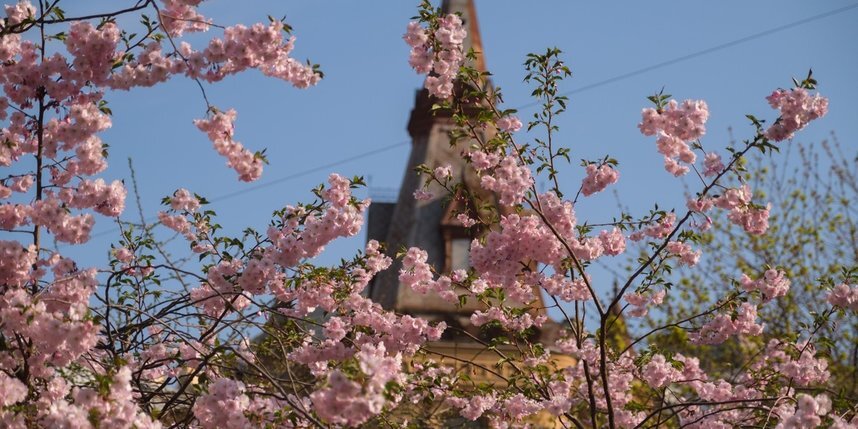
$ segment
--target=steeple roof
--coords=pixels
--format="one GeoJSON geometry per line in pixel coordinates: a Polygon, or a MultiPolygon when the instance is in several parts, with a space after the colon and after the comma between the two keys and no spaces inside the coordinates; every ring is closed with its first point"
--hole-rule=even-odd
{"type": "Polygon", "coordinates": [[[471,64],[479,71],[485,71],[487,70],[483,53],[483,49],[474,0],[444,0],[441,7],[443,12],[449,14],[460,14],[467,32],[467,36],[463,44],[464,51],[467,52],[472,48],[477,55],[475,64],[471,64]]]}
{"type": "MultiPolygon", "coordinates": [[[[457,127],[449,112],[433,110],[432,105],[437,102],[425,88],[417,91],[408,127],[413,143],[396,204],[373,202],[369,209],[369,223],[368,239],[374,239],[386,244],[388,254],[392,256],[400,250],[415,247],[427,251],[427,262],[440,274],[449,274],[468,255],[467,245],[463,255],[462,242],[468,242],[486,231],[469,229],[456,220],[456,215],[464,210],[479,211],[489,205],[496,205],[495,195],[481,188],[479,175],[462,155],[472,142],[462,138],[452,144],[450,132],[457,127]],[[450,199],[446,188],[422,175],[415,174],[415,169],[422,165],[432,169],[443,166],[449,167],[454,181],[460,182],[469,192],[459,192],[450,199]],[[427,199],[415,200],[414,193],[418,190],[427,190],[432,195],[427,199]]],[[[443,299],[436,293],[422,294],[399,282],[398,275],[402,265],[401,260],[395,259],[391,268],[378,274],[370,285],[368,294],[371,299],[386,308],[401,313],[416,315],[435,321],[445,320],[449,325],[460,327],[476,334],[480,330],[471,325],[469,317],[476,310],[485,310],[485,304],[470,298],[465,305],[459,306],[443,299]]],[[[466,50],[473,49],[477,55],[471,67],[486,71],[474,0],[443,0],[442,13],[459,13],[469,34],[463,43],[466,50]]],[[[490,139],[494,130],[480,130],[484,140],[490,139]]],[[[544,304],[536,304],[536,313],[544,313],[544,304]]],[[[537,299],[542,300],[537,289],[537,299]]]]}

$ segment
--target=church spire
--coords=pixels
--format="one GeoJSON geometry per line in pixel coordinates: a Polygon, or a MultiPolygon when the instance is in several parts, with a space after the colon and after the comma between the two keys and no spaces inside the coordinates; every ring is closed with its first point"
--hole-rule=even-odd
{"type": "MultiPolygon", "coordinates": [[[[373,239],[385,243],[389,255],[393,256],[401,249],[419,248],[426,252],[426,262],[433,267],[436,273],[449,275],[454,271],[469,267],[471,242],[486,231],[473,229],[462,224],[457,215],[461,213],[474,213],[486,206],[496,204],[495,195],[480,188],[480,176],[463,155],[473,142],[468,139],[451,140],[451,133],[457,126],[450,112],[431,108],[436,101],[425,88],[417,91],[408,127],[413,142],[397,203],[373,202],[369,208],[367,240],[373,239]],[[460,181],[463,189],[470,189],[470,194],[461,190],[450,198],[448,187],[414,172],[421,165],[433,170],[439,167],[449,168],[454,181],[460,181]],[[428,191],[429,197],[416,200],[415,191],[428,191]]],[[[470,317],[476,310],[485,310],[485,304],[477,299],[469,299],[464,303],[450,302],[436,293],[423,294],[400,282],[399,277],[402,261],[396,257],[389,269],[381,272],[374,279],[367,292],[370,298],[384,307],[403,314],[417,315],[433,322],[442,321],[455,328],[448,331],[452,341],[466,341],[466,336],[456,339],[464,331],[472,335],[480,335],[480,330],[470,322],[470,317]]],[[[463,49],[473,49],[477,54],[471,66],[481,71],[486,71],[477,21],[474,0],[443,0],[442,13],[459,13],[468,34],[463,43],[463,49]]],[[[545,314],[539,290],[535,289],[537,300],[535,314],[545,314]]],[[[483,140],[490,140],[494,131],[486,128],[483,140]]]]}
{"type": "Polygon", "coordinates": [[[463,44],[463,48],[464,52],[468,52],[472,48],[476,54],[475,64],[471,64],[479,71],[485,71],[487,70],[483,53],[483,49],[474,0],[443,0],[441,8],[443,13],[448,14],[460,14],[467,32],[467,36],[463,44]]]}
{"type": "MultiPolygon", "coordinates": [[[[445,14],[458,14],[461,18],[467,34],[462,47],[465,53],[473,50],[475,54],[474,60],[466,60],[468,65],[481,72],[486,72],[487,70],[474,0],[442,0],[441,11],[445,14]]],[[[424,89],[417,92],[414,108],[410,116],[407,128],[412,138],[426,135],[434,124],[446,121],[451,122],[449,113],[433,111],[432,107],[437,101],[424,89]]],[[[487,80],[486,85],[491,89],[491,82],[487,80]]]]}

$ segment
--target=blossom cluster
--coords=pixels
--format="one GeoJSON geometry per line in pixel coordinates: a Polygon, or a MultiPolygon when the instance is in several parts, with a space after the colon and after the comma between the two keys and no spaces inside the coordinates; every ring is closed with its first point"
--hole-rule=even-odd
{"type": "Polygon", "coordinates": [[[507,206],[513,206],[521,203],[527,191],[533,184],[533,179],[530,170],[526,165],[522,165],[515,156],[509,155],[500,160],[499,164],[495,166],[492,174],[486,174],[481,177],[481,185],[484,189],[495,192],[499,197],[499,204],[507,206]]]}
{"type": "Polygon", "coordinates": [[[586,176],[583,181],[581,191],[583,195],[588,196],[603,190],[608,186],[617,182],[619,178],[619,174],[614,168],[607,164],[605,164],[598,166],[595,164],[589,164],[586,168],[586,176]]]}
{"type": "Polygon", "coordinates": [[[694,266],[698,262],[702,252],[699,250],[696,251],[692,249],[690,245],[684,242],[678,241],[669,241],[666,246],[665,249],[669,254],[677,256],[682,264],[688,266],[694,266]]]}
{"type": "Polygon", "coordinates": [[[789,292],[790,282],[786,277],[785,272],[773,269],[768,269],[760,279],[753,280],[744,273],[740,280],[743,289],[749,292],[756,290],[760,291],[763,297],[763,303],[776,298],[784,296],[789,292]]]}
{"type": "Polygon", "coordinates": [[[858,312],[858,286],[850,286],[844,283],[841,283],[833,288],[833,290],[828,294],[827,301],[832,305],[840,308],[847,309],[858,312]]]}
{"type": "Polygon", "coordinates": [[[496,124],[499,130],[509,133],[513,133],[518,131],[522,128],[522,123],[518,117],[514,115],[506,115],[497,120],[496,124]]]}
{"type": "Polygon", "coordinates": [[[402,268],[400,269],[399,278],[400,284],[413,290],[421,294],[426,294],[432,291],[436,292],[441,298],[451,302],[456,302],[459,294],[455,293],[453,280],[448,276],[441,276],[435,281],[430,265],[427,262],[428,252],[412,246],[407,252],[402,261],[402,268]]]}
{"type": "Polygon", "coordinates": [[[537,285],[564,301],[585,301],[591,298],[591,293],[587,286],[587,277],[571,279],[563,275],[547,275],[540,273],[528,273],[526,267],[533,264],[553,266],[556,271],[563,271],[563,263],[571,257],[581,261],[592,261],[604,255],[618,255],[626,250],[626,238],[619,228],[601,231],[597,236],[579,236],[576,230],[576,219],[572,202],[560,199],[553,191],[538,195],[542,216],[511,214],[501,218],[498,230],[489,232],[483,240],[474,240],[471,245],[471,262],[479,279],[494,287],[501,287],[514,302],[528,303],[534,299],[531,285],[537,285]]]}
{"type": "Polygon", "coordinates": [[[764,326],[757,324],[758,310],[757,306],[746,302],[742,304],[737,310],[735,316],[727,313],[719,313],[697,331],[691,333],[689,337],[693,343],[704,344],[721,344],[732,336],[739,335],[748,335],[753,336],[760,335],[763,331],[764,326]]]}
{"type": "Polygon", "coordinates": [[[627,314],[631,317],[642,317],[648,314],[649,307],[653,305],[661,305],[666,294],[666,290],[662,289],[658,291],[646,293],[636,292],[627,294],[623,297],[625,301],[629,303],[632,307],[627,314]]]}
{"type": "Polygon", "coordinates": [[[453,94],[455,78],[464,60],[463,43],[467,35],[460,16],[449,14],[444,16],[437,21],[437,27],[433,30],[425,28],[418,22],[410,22],[403,38],[411,48],[409,63],[416,72],[422,74],[430,74],[425,81],[425,86],[431,95],[443,99],[450,98],[453,94]]]}
{"type": "Polygon", "coordinates": [[[628,238],[634,241],[638,241],[642,240],[646,237],[660,239],[667,237],[673,230],[674,226],[676,223],[676,213],[670,212],[661,217],[647,226],[631,233],[628,238]]]}
{"type": "MultiPolygon", "coordinates": [[[[185,41],[163,39],[159,30],[177,38],[185,33],[209,30],[210,21],[195,10],[202,0],[168,0],[147,2],[118,15],[149,7],[158,20],[143,19],[149,34],[125,31],[114,18],[97,23],[87,18],[64,19],[55,1],[42,17],[30,2],[23,0],[7,6],[0,39],[0,85],[0,119],[7,120],[0,132],[5,143],[0,146],[0,165],[16,173],[0,179],[0,228],[6,231],[31,232],[35,244],[0,239],[0,343],[0,427],[161,427],[138,406],[140,381],[179,376],[173,353],[186,361],[197,355],[171,335],[169,342],[134,353],[107,354],[113,342],[104,337],[104,314],[90,310],[98,283],[95,269],[79,269],[74,261],[44,247],[48,241],[77,244],[88,241],[98,215],[119,218],[125,207],[126,190],[122,180],[108,181],[94,176],[107,170],[107,147],[99,135],[113,125],[104,95],[109,90],[155,85],[178,75],[214,82],[252,67],[301,88],[315,84],[320,76],[313,67],[290,58],[295,38],[284,40],[284,24],[225,27],[223,37],[214,37],[201,52],[185,41]],[[44,46],[18,32],[41,27],[43,44],[56,40],[56,46],[44,46]],[[22,162],[37,158],[36,168],[28,170],[22,162]],[[46,34],[56,29],[56,36],[46,34]]],[[[209,125],[216,148],[247,181],[258,177],[261,168],[256,157],[231,140],[233,112],[225,119],[209,125]]],[[[199,207],[198,199],[182,189],[173,196],[172,209],[184,215],[160,214],[162,223],[196,239],[206,227],[192,216],[199,207]]],[[[140,256],[135,243],[112,249],[119,276],[135,276],[139,280],[154,273],[148,258],[140,256]]],[[[198,251],[214,249],[198,243],[198,251]]]]}
{"type": "MultiPolygon", "coordinates": [[[[209,315],[214,317],[229,307],[240,310],[249,303],[248,297],[273,292],[286,301],[298,300],[311,313],[316,306],[316,302],[325,297],[314,292],[304,293],[271,290],[284,280],[283,270],[293,267],[303,260],[319,255],[328,243],[340,237],[353,236],[359,232],[363,222],[363,214],[370,201],[357,202],[352,200],[350,181],[336,174],[329,176],[330,187],[323,193],[327,201],[326,206],[310,211],[303,207],[287,207],[281,227],[269,227],[268,238],[273,245],[258,249],[254,257],[245,262],[237,259],[223,260],[208,270],[206,281],[191,291],[192,299],[209,315]]],[[[183,234],[190,242],[199,242],[206,238],[207,224],[193,217],[193,213],[200,204],[184,190],[178,190],[170,200],[172,210],[181,210],[179,214],[172,215],[161,211],[158,216],[165,225],[183,234]]],[[[217,251],[213,247],[205,251],[217,251]]]]}
{"type": "MultiPolygon", "coordinates": [[[[685,331],[695,344],[716,345],[735,337],[762,336],[759,308],[790,294],[787,272],[768,268],[757,278],[742,274],[735,294],[696,315],[639,336],[624,327],[617,342],[611,339],[628,317],[645,317],[673,291],[667,260],[693,268],[702,255],[686,221],[717,207],[729,211],[728,219],[754,235],[766,232],[770,208],[753,204],[750,187],[713,187],[727,171],[718,153],[705,153],[702,175],[714,181],[688,203],[689,215],[679,220],[674,212],[656,212],[647,217],[596,224],[577,219],[575,201],[564,199],[558,188],[538,194],[532,164],[549,149],[518,147],[511,138],[523,125],[510,111],[486,109],[477,129],[497,132],[488,145],[479,140],[464,153],[486,198],[477,213],[459,213],[457,218],[472,234],[469,268],[437,273],[426,250],[413,247],[404,250],[396,284],[458,305],[451,320],[396,313],[369,298],[372,281],[393,265],[392,250],[371,239],[360,254],[327,268],[313,262],[334,240],[359,234],[370,201],[357,198],[352,191],[360,183],[332,173],[312,203],[283,207],[263,233],[248,228],[239,238],[224,233],[204,199],[181,187],[164,200],[159,223],[184,238],[201,265],[176,263],[146,225],[136,229],[124,224],[120,242],[110,247],[110,271],[85,268],[45,247],[45,236],[66,244],[87,242],[97,216],[120,217],[127,192],[122,182],[95,177],[107,169],[106,148],[98,136],[113,125],[103,97],[110,90],[154,85],[180,75],[211,83],[252,68],[301,88],[315,84],[320,74],[290,57],[295,42],[282,22],[220,27],[196,10],[203,0],[162,0],[138,4],[157,13],[156,29],[170,38],[143,36],[139,42],[113,18],[96,25],[86,19],[44,21],[26,0],[7,7],[0,38],[0,117],[9,122],[1,129],[0,165],[17,169],[0,182],[0,229],[32,234],[33,243],[0,239],[0,427],[158,428],[165,424],[207,428],[359,426],[378,422],[407,425],[410,419],[452,414],[471,421],[484,419],[494,427],[524,427],[547,416],[569,426],[630,427],[672,424],[690,428],[776,425],[780,427],[856,427],[858,416],[821,391],[835,372],[827,353],[810,335],[741,343],[754,352],[740,369],[704,371],[700,358],[660,349],[650,336],[667,327],[685,331]],[[629,241],[653,240],[635,272],[611,294],[591,266],[625,253],[629,241]],[[485,365],[436,350],[450,323],[458,325],[452,334],[471,334],[473,346],[496,363],[485,365]],[[69,31],[56,38],[61,49],[43,51],[17,24],[38,28],[61,23],[69,31]],[[224,33],[199,50],[181,36],[222,27],[224,33]],[[470,378],[478,366],[499,380],[487,384],[470,378]],[[548,307],[566,316],[562,325],[548,318],[548,307]],[[36,155],[37,169],[17,168],[36,155]],[[590,332],[589,317],[600,321],[599,332],[590,332]]],[[[426,7],[421,23],[410,23],[404,40],[412,47],[410,63],[419,73],[428,73],[425,86],[435,98],[455,97],[454,79],[464,61],[465,30],[458,15],[433,16],[426,7]]],[[[703,101],[669,102],[660,109],[644,109],[641,132],[656,137],[667,171],[684,175],[697,160],[691,144],[703,135],[709,110],[703,101]]],[[[194,122],[244,182],[258,179],[264,159],[234,140],[235,111],[210,108],[208,117],[194,122]]],[[[768,100],[782,115],[765,133],[770,140],[785,139],[827,111],[827,99],[798,90],[776,91],[768,100]]],[[[619,174],[608,162],[587,165],[581,192],[587,197],[617,182],[619,174]]],[[[858,310],[858,287],[843,283],[831,289],[827,300],[835,309],[858,310]]],[[[425,170],[434,179],[465,194],[471,191],[455,184],[452,165],[425,170]]],[[[436,198],[424,189],[416,197],[436,198]]]]}
{"type": "Polygon", "coordinates": [[[200,14],[196,8],[203,0],[163,0],[164,5],[159,14],[162,25],[169,34],[173,37],[178,37],[187,32],[203,32],[208,30],[212,21],[200,14]]]}
{"type": "Polygon", "coordinates": [[[828,99],[818,94],[812,95],[804,88],[799,87],[788,90],[780,89],[776,90],[766,98],[772,108],[780,111],[780,118],[765,131],[766,138],[775,141],[780,141],[791,139],[796,131],[803,129],[811,121],[822,117],[828,112],[828,99]]]}
{"type": "Polygon", "coordinates": [[[729,210],[728,219],[735,224],[742,226],[744,230],[750,234],[761,235],[765,233],[769,226],[768,222],[771,208],[770,204],[764,207],[757,206],[752,203],[752,193],[749,186],[746,184],[738,188],[730,188],[724,191],[721,196],[714,198],[713,202],[715,206],[724,209],[729,210]]]}
{"type": "Polygon", "coordinates": [[[664,165],[666,170],[675,176],[682,176],[689,171],[688,165],[694,164],[696,156],[687,143],[698,139],[705,134],[705,123],[709,116],[708,106],[705,102],[697,100],[685,100],[681,104],[671,99],[663,109],[645,108],[642,112],[642,121],[638,126],[641,132],[647,136],[658,136],[657,141],[658,150],[664,157],[664,165]]]}
{"type": "Polygon", "coordinates": [[[828,369],[828,362],[823,356],[818,356],[815,347],[807,342],[791,342],[772,338],[768,343],[761,358],[752,364],[752,369],[760,371],[774,371],[778,376],[783,377],[798,386],[808,386],[818,383],[825,383],[831,375],[828,369]]]}
{"type": "Polygon", "coordinates": [[[227,166],[234,169],[239,175],[240,180],[248,182],[257,180],[262,174],[262,158],[249,151],[240,143],[233,140],[234,128],[233,124],[237,115],[235,110],[231,109],[226,112],[215,111],[209,119],[199,119],[194,121],[195,125],[208,136],[217,152],[227,159],[227,166]]]}
{"type": "Polygon", "coordinates": [[[243,383],[225,378],[220,378],[209,384],[207,393],[199,398],[194,404],[193,411],[201,426],[205,428],[221,427],[232,429],[237,429],[250,427],[250,422],[244,413],[249,407],[250,399],[245,393],[246,389],[243,383]]]}

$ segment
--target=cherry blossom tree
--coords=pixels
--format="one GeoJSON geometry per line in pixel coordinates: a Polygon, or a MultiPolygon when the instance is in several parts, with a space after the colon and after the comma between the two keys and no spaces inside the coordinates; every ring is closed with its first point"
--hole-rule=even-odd
{"type": "MultiPolygon", "coordinates": [[[[224,234],[205,198],[181,187],[167,197],[157,225],[124,224],[107,267],[79,267],[72,247],[62,253],[47,247],[48,239],[71,244],[86,243],[96,220],[115,218],[125,209],[126,186],[98,177],[107,168],[106,149],[98,135],[112,124],[105,92],[156,85],[182,75],[203,87],[252,68],[302,89],[315,85],[322,76],[317,67],[292,59],[291,27],[279,20],[245,26],[216,24],[200,12],[201,0],[140,0],[126,8],[89,16],[67,17],[56,0],[8,4],[0,35],[2,132],[0,194],[0,422],[3,427],[135,428],[180,427],[224,428],[289,427],[421,426],[454,418],[516,428],[545,415],[558,427],[856,427],[855,398],[828,388],[830,361],[818,336],[836,314],[850,318],[858,308],[858,288],[853,271],[831,284],[812,323],[757,344],[740,367],[705,372],[692,348],[666,352],[649,340],[665,330],[678,330],[689,344],[716,344],[758,337],[765,331],[758,312],[790,294],[791,280],[777,267],[735,278],[736,287],[688,316],[630,335],[626,346],[610,341],[623,318],[644,317],[677,291],[670,281],[672,265],[695,267],[704,248],[699,237],[711,226],[710,212],[721,211],[732,226],[754,236],[767,233],[772,206],[756,197],[748,183],[732,184],[749,152],[774,152],[829,108],[811,74],[788,89],[777,89],[767,98],[774,111],[767,120],[748,115],[754,132],[739,145],[704,150],[708,106],[701,100],[677,101],[660,92],[642,112],[640,132],[664,158],[664,169],[673,176],[695,175],[701,182],[683,212],[656,210],[640,215],[621,213],[612,221],[578,220],[574,208],[621,180],[619,163],[610,157],[582,163],[585,178],[577,189],[561,190],[557,165],[570,159],[570,148],[560,144],[555,119],[568,103],[557,88],[571,73],[556,48],[527,56],[525,76],[542,108],[526,125],[502,104],[501,90],[488,84],[488,74],[468,66],[475,53],[462,50],[466,32],[461,19],[421,2],[417,20],[408,24],[404,38],[411,50],[409,64],[426,78],[426,89],[436,100],[435,111],[452,116],[458,126],[452,137],[468,146],[462,154],[478,174],[481,190],[493,194],[497,203],[455,214],[463,224],[482,232],[471,244],[471,269],[436,274],[422,249],[404,249],[399,279],[402,285],[458,303],[480,302],[470,321],[496,333],[490,341],[473,337],[499,364],[484,368],[503,382],[477,383],[452,368],[427,344],[440,338],[447,325],[385,310],[363,291],[375,275],[390,268],[394,251],[373,240],[357,255],[331,267],[312,263],[331,240],[359,234],[368,202],[351,194],[363,181],[331,174],[326,184],[312,190],[312,201],[277,210],[264,233],[250,228],[238,237],[224,234]],[[644,254],[615,291],[596,283],[587,271],[635,248],[644,254]],[[562,337],[545,344],[531,333],[549,321],[536,305],[538,292],[562,315],[562,337]],[[174,232],[200,264],[181,264],[164,251],[158,234],[174,232]],[[139,29],[120,28],[118,17],[138,16],[139,29]],[[211,33],[205,44],[193,45],[186,34],[211,33]],[[534,179],[544,175],[553,185],[539,193],[534,179]],[[519,353],[508,356],[499,345],[512,345],[519,353]],[[558,355],[574,358],[572,365],[559,365],[558,355]],[[511,376],[496,370],[504,364],[513,368],[511,376]],[[541,134],[530,141],[523,130],[541,134]]],[[[235,140],[235,111],[208,104],[208,113],[194,122],[242,181],[257,180],[266,158],[235,140]]],[[[480,198],[452,181],[449,167],[419,169],[453,197],[480,198]]]]}
{"type": "MultiPolygon", "coordinates": [[[[750,235],[736,231],[714,212],[713,227],[703,236],[708,256],[700,270],[688,270],[679,282],[681,292],[667,297],[661,313],[666,317],[681,318],[699,311],[708,301],[707,296],[723,296],[735,288],[731,275],[738,270],[753,277],[770,278],[768,289],[779,297],[760,309],[759,318],[766,327],[764,334],[750,341],[761,342],[791,334],[798,326],[811,326],[816,316],[825,313],[829,291],[858,267],[858,230],[855,217],[850,214],[850,201],[855,200],[858,185],[855,153],[832,134],[831,139],[811,144],[793,143],[785,148],[784,155],[776,157],[756,156],[750,158],[745,173],[736,177],[748,183],[758,198],[767,198],[773,205],[770,221],[772,226],[765,235],[750,235]],[[783,293],[786,279],[790,281],[788,293],[783,293]]],[[[856,389],[856,322],[853,312],[839,312],[817,332],[817,344],[831,357],[829,388],[851,392],[856,389]]],[[[727,361],[737,365],[755,350],[742,342],[733,342],[712,346],[703,346],[696,352],[702,359],[700,364],[715,371],[727,361]]],[[[665,331],[654,341],[664,350],[689,349],[676,332],[665,331]]],[[[646,322],[653,328],[663,321],[659,316],[646,322]]]]}

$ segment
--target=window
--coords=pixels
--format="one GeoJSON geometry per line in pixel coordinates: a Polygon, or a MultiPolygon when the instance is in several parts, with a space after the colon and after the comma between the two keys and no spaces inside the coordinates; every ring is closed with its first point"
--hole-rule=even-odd
{"type": "Polygon", "coordinates": [[[454,271],[459,269],[463,269],[467,270],[470,266],[469,259],[469,252],[471,241],[469,238],[453,238],[450,243],[450,271],[454,271]]]}

